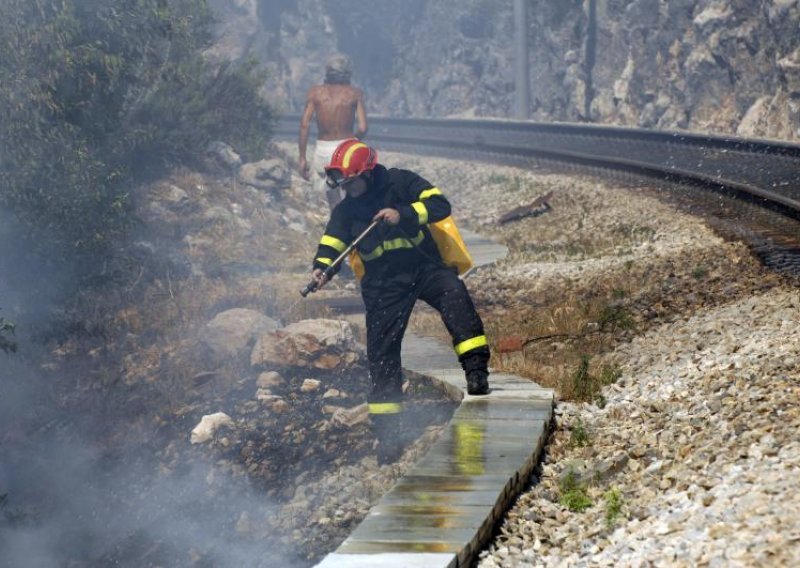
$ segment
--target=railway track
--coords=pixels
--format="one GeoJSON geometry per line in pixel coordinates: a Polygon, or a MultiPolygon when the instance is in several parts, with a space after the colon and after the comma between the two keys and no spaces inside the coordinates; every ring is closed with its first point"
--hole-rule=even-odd
{"type": "MultiPolygon", "coordinates": [[[[800,144],[709,135],[592,125],[485,120],[409,119],[375,117],[370,119],[370,139],[387,149],[414,153],[424,148],[427,152],[445,157],[475,159],[505,164],[598,174],[641,184],[645,180],[678,206],[704,217],[725,237],[745,240],[768,266],[785,273],[800,275],[800,144]]],[[[281,137],[295,137],[300,116],[285,116],[277,123],[276,134],[281,137]]]]}
{"type": "MultiPolygon", "coordinates": [[[[371,118],[370,138],[379,148],[412,153],[420,152],[447,157],[604,176],[640,187],[652,188],[676,206],[702,217],[720,233],[748,242],[770,268],[800,275],[800,146],[785,143],[585,125],[520,123],[491,120],[440,120],[371,118]]],[[[480,475],[480,490],[431,485],[431,480],[449,479],[455,470],[450,462],[442,470],[443,454],[435,452],[425,461],[382,500],[342,546],[324,560],[320,567],[383,565],[392,566],[422,565],[437,566],[469,565],[489,540],[491,530],[507,506],[491,501],[492,513],[483,510],[468,522],[462,511],[453,519],[447,506],[420,511],[412,496],[427,503],[433,494],[445,504],[461,506],[468,495],[489,494],[495,499],[498,487],[487,490],[480,475]],[[383,563],[390,556],[397,564],[383,563]],[[438,469],[425,469],[437,464],[438,469]]],[[[287,117],[278,127],[278,135],[294,139],[299,117],[287,117]]],[[[430,350],[418,354],[423,362],[420,373],[442,366],[432,363],[438,355],[430,350]]],[[[498,431],[485,430],[492,447],[505,447],[498,431]]],[[[486,401],[499,407],[506,402],[502,396],[486,401]]],[[[517,494],[517,486],[511,491],[504,488],[499,495],[517,494]]],[[[528,476],[518,472],[508,479],[518,479],[528,476]]],[[[441,376],[460,376],[458,369],[441,376]]],[[[410,340],[412,350],[424,344],[410,340]]],[[[452,439],[444,436],[444,444],[452,447],[452,439]]],[[[508,210],[520,204],[507,203],[508,210]]],[[[506,483],[506,471],[499,477],[506,483]]]]}

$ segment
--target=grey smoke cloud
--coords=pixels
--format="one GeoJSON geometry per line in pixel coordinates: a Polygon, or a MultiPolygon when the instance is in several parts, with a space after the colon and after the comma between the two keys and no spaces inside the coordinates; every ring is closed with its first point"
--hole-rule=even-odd
{"type": "Polygon", "coordinates": [[[252,519],[254,526],[274,512],[274,507],[262,493],[249,486],[243,479],[223,474],[210,462],[199,461],[184,464],[175,473],[159,474],[145,452],[140,456],[128,454],[113,456],[79,440],[65,440],[65,436],[43,434],[36,437],[36,445],[24,452],[5,455],[0,465],[0,495],[7,494],[5,507],[0,512],[0,567],[97,566],[183,566],[196,565],[220,567],[267,566],[292,566],[292,559],[277,557],[257,534],[239,534],[235,527],[242,518],[252,519]]]}
{"type": "MultiPolygon", "coordinates": [[[[58,302],[76,289],[76,278],[62,267],[56,270],[23,241],[11,216],[0,209],[0,314],[15,321],[20,352],[10,356],[0,352],[0,568],[30,568],[115,566],[137,568],[149,565],[227,567],[297,566],[297,562],[269,549],[264,538],[262,521],[275,513],[275,506],[260,488],[251,487],[245,478],[226,474],[215,463],[201,458],[202,449],[188,450],[189,427],[182,441],[179,428],[174,444],[185,444],[169,472],[162,470],[163,441],[154,439],[154,426],[139,427],[136,416],[130,416],[129,426],[117,415],[112,426],[108,421],[109,415],[125,412],[125,394],[101,395],[85,380],[80,390],[74,376],[51,370],[43,373],[42,364],[51,360],[52,343],[42,342],[58,302]],[[252,521],[253,532],[240,532],[235,528],[244,515],[252,521]],[[100,396],[103,404],[87,404],[84,399],[100,396]]],[[[86,376],[92,376],[97,364],[88,359],[77,363],[86,376]]],[[[156,398],[146,404],[164,404],[156,398]]]]}

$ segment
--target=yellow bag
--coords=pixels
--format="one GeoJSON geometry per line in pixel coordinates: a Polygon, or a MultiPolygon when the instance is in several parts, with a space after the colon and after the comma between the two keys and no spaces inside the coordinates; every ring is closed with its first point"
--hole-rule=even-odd
{"type": "MultiPolygon", "coordinates": [[[[468,271],[473,265],[472,259],[451,215],[442,220],[428,225],[430,232],[445,265],[455,267],[460,275],[468,271]]],[[[364,262],[355,248],[348,255],[350,267],[358,280],[362,279],[365,273],[364,262]]]]}
{"type": "Polygon", "coordinates": [[[452,216],[450,216],[440,221],[429,224],[430,231],[445,265],[454,267],[458,270],[458,274],[461,275],[468,271],[473,265],[472,259],[463,240],[452,216]]]}
{"type": "Polygon", "coordinates": [[[363,261],[358,253],[358,252],[355,248],[349,253],[348,258],[350,267],[357,279],[360,281],[363,277],[365,273],[365,269],[363,261]]]}

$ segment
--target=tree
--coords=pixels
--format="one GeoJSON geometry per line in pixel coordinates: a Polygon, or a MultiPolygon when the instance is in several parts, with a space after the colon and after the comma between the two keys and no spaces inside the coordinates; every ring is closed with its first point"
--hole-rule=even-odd
{"type": "Polygon", "coordinates": [[[201,55],[211,40],[212,17],[206,0],[3,0],[0,6],[0,108],[3,127],[0,131],[0,205],[11,210],[43,253],[73,256],[102,253],[110,243],[123,237],[133,222],[127,196],[132,184],[172,164],[190,162],[201,156],[209,141],[222,138],[246,157],[261,156],[271,130],[272,111],[258,93],[264,79],[255,62],[213,68],[201,55]]]}

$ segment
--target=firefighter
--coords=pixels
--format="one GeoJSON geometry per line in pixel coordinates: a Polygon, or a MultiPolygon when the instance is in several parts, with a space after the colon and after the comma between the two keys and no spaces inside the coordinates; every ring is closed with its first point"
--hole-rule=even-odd
{"type": "Polygon", "coordinates": [[[357,261],[364,264],[361,290],[366,309],[367,353],[372,389],[369,398],[369,407],[383,450],[384,461],[390,461],[399,450],[381,440],[381,434],[395,429],[402,407],[401,342],[416,300],[421,299],[438,311],[453,340],[454,349],[465,372],[468,393],[472,395],[488,394],[488,363],[490,354],[481,319],[464,284],[459,278],[456,270],[446,265],[433,239],[428,225],[450,216],[450,204],[440,190],[414,172],[400,169],[389,169],[378,163],[376,151],[357,139],[349,139],[338,145],[325,169],[329,186],[343,189],[347,196],[333,210],[313,262],[312,277],[320,288],[325,284],[324,272],[356,236],[376,219],[382,223],[357,244],[357,261]]]}

